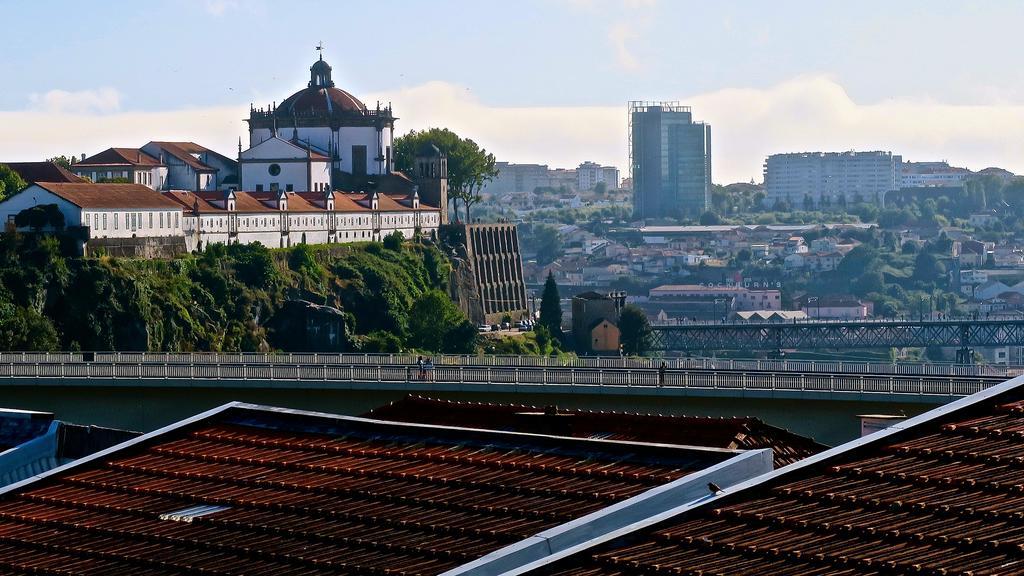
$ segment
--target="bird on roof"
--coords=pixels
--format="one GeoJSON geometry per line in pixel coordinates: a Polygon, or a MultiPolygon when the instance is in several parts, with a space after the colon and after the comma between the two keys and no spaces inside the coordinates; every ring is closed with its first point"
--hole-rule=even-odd
{"type": "Polygon", "coordinates": [[[722,488],[717,485],[717,484],[713,482],[708,482],[707,486],[710,492],[715,495],[721,494],[723,492],[722,488]]]}

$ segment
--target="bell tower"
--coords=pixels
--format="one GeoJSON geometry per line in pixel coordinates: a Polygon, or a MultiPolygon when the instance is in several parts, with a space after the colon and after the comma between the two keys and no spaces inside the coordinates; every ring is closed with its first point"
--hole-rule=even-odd
{"type": "Polygon", "coordinates": [[[448,191],[447,158],[436,146],[430,143],[424,143],[417,150],[415,159],[413,180],[417,187],[420,201],[430,206],[439,208],[442,224],[449,224],[448,207],[448,191]]]}

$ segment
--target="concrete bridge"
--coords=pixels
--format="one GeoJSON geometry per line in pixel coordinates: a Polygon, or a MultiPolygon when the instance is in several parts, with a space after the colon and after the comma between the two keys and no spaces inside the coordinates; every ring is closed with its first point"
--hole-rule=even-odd
{"type": "Polygon", "coordinates": [[[941,404],[978,391],[1022,372],[1018,367],[884,363],[635,358],[580,358],[568,360],[543,357],[492,356],[437,356],[434,368],[421,374],[412,355],[331,354],[41,353],[4,353],[0,355],[0,387],[124,388],[326,390],[547,394],[831,400],[941,404]]]}

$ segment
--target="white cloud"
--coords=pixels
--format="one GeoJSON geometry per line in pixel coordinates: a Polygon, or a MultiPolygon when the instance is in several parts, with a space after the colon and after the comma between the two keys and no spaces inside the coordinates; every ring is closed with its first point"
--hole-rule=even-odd
{"type": "Polygon", "coordinates": [[[75,114],[108,113],[117,112],[120,108],[120,93],[114,88],[100,88],[95,90],[69,91],[55,89],[42,94],[30,94],[31,109],[52,114],[75,114]]]}
{"type": "Polygon", "coordinates": [[[238,0],[205,0],[204,5],[205,10],[210,14],[216,16],[222,16],[227,11],[238,7],[238,0]]]}
{"type": "Polygon", "coordinates": [[[629,42],[639,36],[633,26],[625,22],[620,22],[611,26],[608,31],[608,38],[614,48],[617,65],[626,71],[636,71],[639,67],[639,62],[630,49],[629,42]]]}
{"type": "MultiPolygon", "coordinates": [[[[835,80],[825,76],[800,77],[764,89],[728,89],[686,98],[683,103],[693,106],[695,118],[712,123],[714,181],[723,183],[761,178],[761,166],[767,154],[788,151],[870,149],[891,150],[913,160],[943,159],[975,169],[996,165],[1024,174],[1024,104],[951,105],[932,101],[888,101],[870,104],[855,103],[835,80]]],[[[398,133],[435,126],[446,127],[473,139],[504,161],[545,163],[555,167],[572,167],[587,159],[626,168],[626,105],[587,107],[499,107],[480,102],[466,88],[443,82],[430,83],[363,96],[368,105],[391,101],[399,118],[398,133]]],[[[0,160],[32,160],[60,154],[93,153],[110,146],[137,146],[154,139],[185,139],[200,142],[233,157],[238,137],[245,135],[246,106],[154,112],[119,112],[100,114],[68,111],[48,113],[45,108],[14,112],[0,112],[0,160]]]]}

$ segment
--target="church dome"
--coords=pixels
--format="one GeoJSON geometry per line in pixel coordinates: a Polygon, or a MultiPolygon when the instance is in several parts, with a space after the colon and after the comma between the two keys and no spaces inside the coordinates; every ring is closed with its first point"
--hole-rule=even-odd
{"type": "Polygon", "coordinates": [[[334,83],[331,78],[331,67],[321,58],[310,67],[311,79],[306,89],[297,92],[286,99],[277,106],[276,112],[278,116],[288,117],[315,114],[330,114],[340,112],[366,112],[366,106],[358,99],[346,91],[335,87],[334,83]]]}

